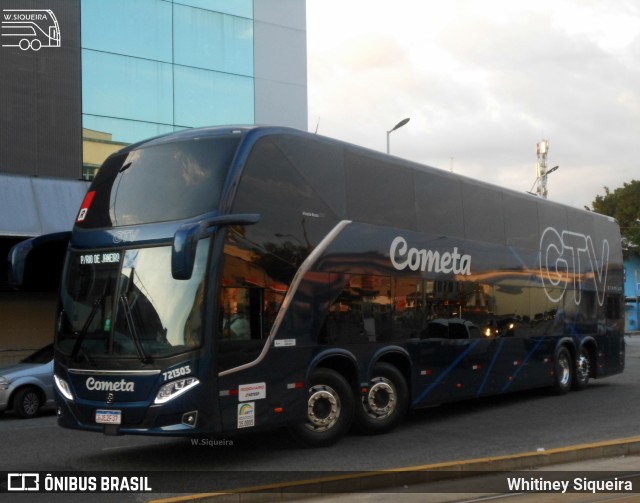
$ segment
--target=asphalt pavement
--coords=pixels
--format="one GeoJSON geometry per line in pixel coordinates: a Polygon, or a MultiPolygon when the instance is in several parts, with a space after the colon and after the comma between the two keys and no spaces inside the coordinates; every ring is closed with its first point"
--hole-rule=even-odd
{"type": "MultiPolygon", "coordinates": [[[[640,416],[640,336],[628,338],[627,368],[623,374],[595,381],[588,390],[559,397],[551,396],[545,391],[515,394],[497,399],[472,401],[416,412],[393,433],[374,437],[350,435],[331,448],[313,450],[296,448],[284,432],[255,433],[246,437],[234,437],[232,446],[195,445],[186,439],[164,439],[152,437],[112,437],[57,428],[53,414],[24,422],[8,414],[0,422],[0,433],[3,439],[0,462],[4,470],[23,472],[63,471],[73,476],[119,471],[136,475],[162,471],[167,478],[188,480],[179,490],[226,492],[194,495],[153,493],[121,494],[91,494],[91,501],[119,502],[126,501],[214,501],[218,503],[254,501],[306,501],[318,496],[324,501],[345,501],[344,497],[364,501],[471,501],[479,498],[528,497],[528,491],[505,490],[505,473],[525,472],[521,479],[526,481],[536,477],[530,470],[544,470],[564,478],[596,470],[609,479],[631,476],[640,469],[640,438],[637,426],[640,416]],[[199,489],[192,478],[200,475],[208,479],[199,489]],[[598,467],[593,467],[594,460],[606,460],[598,467]]],[[[87,494],[33,494],[12,496],[8,501],[58,501],[87,501],[87,494]]],[[[568,494],[537,494],[537,501],[557,501],[549,498],[569,498],[568,494]]],[[[578,493],[582,502],[598,501],[602,494],[578,493]]],[[[630,501],[640,501],[640,493],[630,492],[614,494],[630,501]]]]}
{"type": "Polygon", "coordinates": [[[572,446],[555,449],[413,467],[399,468],[395,470],[323,478],[292,483],[274,484],[244,489],[232,492],[177,496],[155,499],[150,503],[182,503],[187,501],[203,503],[294,502],[345,503],[397,501],[435,503],[462,503],[499,501],[503,503],[563,502],[582,503],[604,501],[614,501],[618,503],[640,501],[640,437],[572,446]]]}
{"type": "MultiPolygon", "coordinates": [[[[640,436],[533,451],[397,468],[392,470],[376,471],[243,488],[232,492],[174,496],[155,499],[154,503],[181,503],[185,501],[199,502],[236,503],[272,501],[337,503],[401,501],[435,503],[454,503],[488,502],[496,500],[521,503],[538,502],[561,502],[582,503],[602,501],[640,502],[640,436]]],[[[640,337],[627,337],[627,345],[635,350],[640,344],[640,337]]]]}

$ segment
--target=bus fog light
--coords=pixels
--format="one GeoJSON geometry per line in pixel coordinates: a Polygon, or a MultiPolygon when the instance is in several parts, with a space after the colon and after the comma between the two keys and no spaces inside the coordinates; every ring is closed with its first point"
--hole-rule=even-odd
{"type": "Polygon", "coordinates": [[[73,396],[69,387],[66,381],[60,378],[54,374],[54,381],[59,392],[68,400],[73,402],[73,396]]]}
{"type": "Polygon", "coordinates": [[[197,422],[198,415],[198,411],[193,411],[183,414],[182,419],[182,423],[186,425],[191,427],[195,427],[197,422]]]}
{"type": "Polygon", "coordinates": [[[160,404],[165,403],[179,396],[200,383],[197,378],[192,377],[182,379],[165,384],[161,387],[153,403],[160,404]]]}

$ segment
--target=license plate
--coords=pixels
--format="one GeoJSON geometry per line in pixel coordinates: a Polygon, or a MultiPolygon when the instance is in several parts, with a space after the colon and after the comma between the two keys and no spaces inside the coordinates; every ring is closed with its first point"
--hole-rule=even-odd
{"type": "Polygon", "coordinates": [[[121,420],[122,414],[120,410],[96,410],[96,423],[101,424],[121,424],[121,420]]]}

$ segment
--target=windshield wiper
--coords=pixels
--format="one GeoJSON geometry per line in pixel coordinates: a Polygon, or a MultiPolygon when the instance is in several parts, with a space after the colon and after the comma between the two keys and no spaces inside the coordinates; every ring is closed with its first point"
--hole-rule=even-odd
{"type": "Polygon", "coordinates": [[[152,360],[152,358],[146,354],[136,329],[131,310],[130,304],[126,295],[122,294],[120,298],[123,306],[125,318],[137,351],[139,358],[142,363],[150,363],[152,360]]]}
{"type": "MultiPolygon", "coordinates": [[[[88,332],[90,326],[98,310],[104,299],[104,294],[95,300],[92,309],[85,322],[81,330],[78,334],[75,342],[70,356],[71,360],[77,361],[77,356],[81,349],[82,344],[88,332]]],[[[95,364],[88,355],[86,351],[83,351],[83,353],[87,359],[91,364],[95,366],[95,364]]]]}

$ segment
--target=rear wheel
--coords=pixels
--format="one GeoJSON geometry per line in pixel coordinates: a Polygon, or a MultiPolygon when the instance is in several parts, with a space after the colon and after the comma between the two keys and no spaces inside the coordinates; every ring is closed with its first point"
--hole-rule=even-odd
{"type": "Polygon", "coordinates": [[[300,441],[308,446],[319,447],[333,444],[343,436],[349,429],[353,418],[354,408],[353,391],[343,376],[334,370],[322,368],[318,368],[313,373],[310,379],[309,395],[307,405],[307,415],[305,423],[292,427],[292,434],[300,441]]]}
{"type": "Polygon", "coordinates": [[[372,369],[372,376],[366,395],[362,396],[360,402],[356,404],[355,421],[357,429],[364,433],[371,434],[383,433],[392,430],[402,419],[406,411],[408,396],[407,385],[403,376],[397,368],[387,363],[379,363],[372,369]]]}
{"type": "Polygon", "coordinates": [[[572,384],[573,366],[571,356],[567,348],[562,346],[557,349],[554,362],[555,368],[555,376],[554,389],[557,394],[566,394],[570,389],[572,384]]]}
{"type": "Polygon", "coordinates": [[[588,348],[582,347],[576,361],[576,364],[573,382],[573,389],[580,390],[586,389],[589,383],[591,368],[591,356],[588,348]]]}
{"type": "Polygon", "coordinates": [[[37,390],[32,387],[20,389],[15,395],[13,403],[13,410],[20,418],[31,418],[37,416],[39,412],[41,404],[40,396],[37,390]]]}

